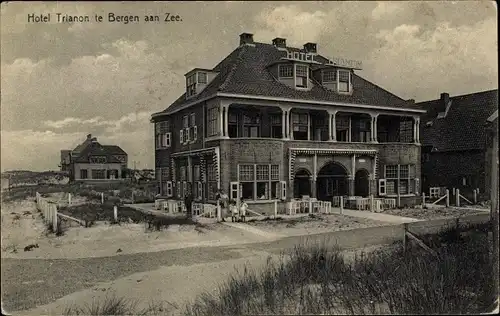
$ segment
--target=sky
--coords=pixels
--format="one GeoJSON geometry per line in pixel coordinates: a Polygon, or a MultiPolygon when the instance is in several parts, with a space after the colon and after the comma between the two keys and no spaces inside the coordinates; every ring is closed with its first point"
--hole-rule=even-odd
{"type": "Polygon", "coordinates": [[[317,42],[319,53],[329,57],[341,57],[363,61],[363,69],[359,75],[403,98],[419,101],[437,99],[442,92],[458,95],[498,88],[497,21],[496,3],[487,1],[405,2],[319,2],[247,2],[229,1],[225,2],[82,2],[43,3],[15,2],[1,4],[1,170],[57,170],[60,159],[60,150],[73,148],[91,132],[101,143],[119,145],[128,153],[131,166],[135,161],[137,168],[154,168],[154,150],[153,127],[149,120],[151,114],[165,109],[185,91],[185,73],[194,68],[212,68],[239,45],[239,33],[254,33],[254,41],[271,43],[274,37],[285,37],[289,46],[301,47],[306,42],[317,42]],[[117,23],[107,21],[108,13],[119,15],[159,15],[162,22],[117,23]],[[55,13],[74,15],[89,15],[91,23],[57,23],[55,13]],[[28,23],[28,14],[38,15],[52,13],[51,23],[28,23]],[[166,14],[179,15],[182,22],[163,22],[166,14]],[[95,15],[103,15],[103,22],[95,22],[95,15]]]}

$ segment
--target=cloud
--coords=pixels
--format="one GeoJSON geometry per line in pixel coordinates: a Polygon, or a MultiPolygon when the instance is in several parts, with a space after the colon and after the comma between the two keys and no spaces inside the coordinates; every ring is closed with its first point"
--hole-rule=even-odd
{"type": "Polygon", "coordinates": [[[313,12],[303,11],[298,5],[288,5],[284,6],[280,6],[270,10],[265,10],[258,15],[255,20],[258,26],[263,27],[254,34],[260,39],[269,41],[276,37],[283,37],[287,39],[287,43],[298,45],[302,45],[309,41],[313,42],[317,40],[320,34],[325,28],[325,19],[327,15],[325,12],[318,10],[313,12]]]}
{"type": "Polygon", "coordinates": [[[471,25],[452,26],[449,22],[442,22],[433,30],[422,31],[418,25],[401,25],[391,30],[380,30],[376,36],[380,43],[380,48],[371,53],[368,63],[376,82],[384,86],[391,86],[392,90],[408,98],[424,99],[437,97],[445,88],[450,94],[459,94],[496,88],[498,75],[497,34],[497,20],[492,18],[471,25]],[[390,74],[386,71],[393,68],[390,74]],[[394,69],[395,64],[398,68],[394,69]]]}
{"type": "Polygon", "coordinates": [[[404,10],[404,9],[401,4],[402,3],[394,2],[378,1],[376,6],[373,10],[371,15],[373,19],[378,20],[388,16],[392,16],[397,14],[404,10]]]}
{"type": "Polygon", "coordinates": [[[90,133],[97,137],[99,142],[103,144],[117,145],[123,148],[129,155],[129,161],[137,161],[140,168],[154,168],[154,158],[153,125],[149,122],[150,112],[131,113],[113,121],[105,121],[99,117],[84,120],[71,117],[58,121],[47,121],[43,124],[56,130],[35,131],[31,129],[14,131],[1,131],[1,170],[25,169],[28,165],[30,170],[56,170],[60,160],[60,150],[74,148],[85,139],[86,134],[90,133]],[[96,132],[98,126],[106,127],[100,132],[96,132]],[[63,128],[67,129],[63,132],[57,130],[63,128]],[[73,130],[76,132],[70,132],[66,130],[73,130]]]}

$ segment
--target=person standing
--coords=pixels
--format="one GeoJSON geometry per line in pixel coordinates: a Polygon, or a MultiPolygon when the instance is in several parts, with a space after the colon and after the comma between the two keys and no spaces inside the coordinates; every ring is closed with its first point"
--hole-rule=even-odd
{"type": "Polygon", "coordinates": [[[241,197],[240,204],[240,217],[243,222],[247,221],[246,220],[246,213],[248,206],[248,205],[241,197]]]}
{"type": "Polygon", "coordinates": [[[225,222],[225,217],[227,216],[228,210],[229,205],[228,204],[229,200],[228,195],[224,193],[222,189],[219,189],[218,194],[217,192],[216,198],[220,207],[221,211],[221,217],[223,222],[225,222]]]}
{"type": "Polygon", "coordinates": [[[186,210],[186,214],[188,219],[192,219],[192,205],[193,199],[192,194],[189,190],[185,196],[184,201],[184,202],[186,210]]]}
{"type": "Polygon", "coordinates": [[[231,201],[230,205],[230,209],[231,213],[232,222],[237,222],[238,213],[239,211],[237,206],[236,201],[231,201]]]}

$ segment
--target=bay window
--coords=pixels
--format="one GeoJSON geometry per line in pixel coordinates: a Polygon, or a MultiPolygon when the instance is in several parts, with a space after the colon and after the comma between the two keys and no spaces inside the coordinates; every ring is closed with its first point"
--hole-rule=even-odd
{"type": "Polygon", "coordinates": [[[253,200],[263,200],[276,199],[280,197],[279,165],[257,164],[258,165],[250,164],[242,164],[238,166],[239,173],[238,174],[238,181],[240,189],[240,197],[244,199],[253,200]]]}
{"type": "Polygon", "coordinates": [[[416,182],[415,177],[415,165],[385,165],[385,193],[388,195],[394,195],[398,194],[402,195],[413,194],[415,191],[416,182]]]}

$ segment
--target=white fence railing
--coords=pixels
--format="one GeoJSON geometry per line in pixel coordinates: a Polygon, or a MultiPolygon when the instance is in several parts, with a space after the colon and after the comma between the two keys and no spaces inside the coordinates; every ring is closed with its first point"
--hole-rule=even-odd
{"type": "Polygon", "coordinates": [[[310,199],[308,200],[293,200],[287,203],[286,209],[289,215],[303,214],[322,213],[327,214],[331,212],[332,203],[325,201],[315,201],[310,199]]]}
{"type": "MultiPolygon", "coordinates": [[[[173,214],[178,213],[186,212],[184,201],[159,199],[155,201],[155,209],[165,211],[165,213],[173,214]]],[[[196,202],[192,202],[192,211],[194,216],[207,216],[212,218],[216,216],[216,206],[211,204],[207,204],[196,202]]]]}
{"type": "Polygon", "coordinates": [[[57,206],[58,205],[54,203],[49,201],[41,196],[37,191],[36,193],[36,201],[37,209],[41,211],[44,217],[43,219],[45,223],[52,225],[53,229],[53,231],[57,231],[58,217],[57,206]]]}

